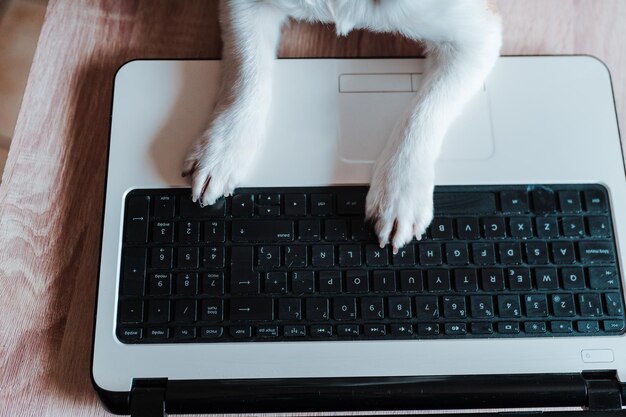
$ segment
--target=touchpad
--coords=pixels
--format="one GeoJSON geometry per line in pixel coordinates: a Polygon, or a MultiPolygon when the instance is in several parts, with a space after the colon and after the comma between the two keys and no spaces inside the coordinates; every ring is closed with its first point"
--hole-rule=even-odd
{"type": "MultiPolygon", "coordinates": [[[[342,74],[339,78],[339,146],[341,158],[344,162],[359,163],[373,163],[381,153],[383,148],[395,125],[405,113],[420,84],[421,74],[342,74]]],[[[453,124],[446,135],[440,158],[450,160],[476,160],[487,159],[493,154],[494,146],[488,91],[483,87],[465,106],[460,116],[453,124]]]]}

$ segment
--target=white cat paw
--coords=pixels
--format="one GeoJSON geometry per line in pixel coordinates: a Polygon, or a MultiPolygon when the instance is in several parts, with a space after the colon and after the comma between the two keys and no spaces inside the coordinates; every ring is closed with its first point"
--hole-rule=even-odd
{"type": "Polygon", "coordinates": [[[433,219],[433,212],[434,168],[420,167],[418,163],[413,163],[403,169],[399,163],[381,161],[377,165],[366,200],[366,217],[373,225],[381,247],[391,243],[394,254],[415,237],[419,240],[433,219]]]}

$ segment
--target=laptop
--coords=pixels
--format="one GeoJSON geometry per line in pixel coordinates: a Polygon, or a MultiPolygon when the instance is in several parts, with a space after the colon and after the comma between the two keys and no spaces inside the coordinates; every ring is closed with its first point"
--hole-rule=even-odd
{"type": "Polygon", "coordinates": [[[276,62],[268,139],[254,168],[235,195],[204,209],[191,203],[187,181],[179,175],[186,150],[207,124],[219,82],[220,62],[208,60],[138,60],[122,66],[115,77],[92,361],[92,382],[107,410],[120,414],[163,415],[167,413],[422,410],[490,412],[622,412],[626,371],[623,261],[626,257],[626,186],[624,164],[609,72],[601,62],[588,56],[501,58],[485,84],[450,130],[436,168],[435,219],[423,241],[413,241],[395,256],[388,249],[380,250],[363,218],[363,203],[373,164],[393,126],[419,86],[425,62],[419,59],[281,59],[276,62]]]}

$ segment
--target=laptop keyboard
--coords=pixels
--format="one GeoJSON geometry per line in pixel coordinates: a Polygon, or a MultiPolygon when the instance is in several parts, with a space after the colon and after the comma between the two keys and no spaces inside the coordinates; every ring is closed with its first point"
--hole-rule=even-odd
{"type": "Polygon", "coordinates": [[[625,332],[623,291],[617,261],[607,190],[598,185],[553,185],[547,186],[437,186],[435,193],[435,217],[425,236],[392,253],[389,246],[381,250],[369,225],[364,223],[365,186],[238,189],[235,195],[204,209],[191,201],[189,189],[148,189],[132,191],[126,196],[116,335],[124,343],[307,341],[619,335],[625,332]]]}

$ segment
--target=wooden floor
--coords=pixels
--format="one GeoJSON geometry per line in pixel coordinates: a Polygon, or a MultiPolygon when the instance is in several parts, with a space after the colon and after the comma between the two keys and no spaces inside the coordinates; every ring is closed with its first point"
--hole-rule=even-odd
{"type": "MultiPolygon", "coordinates": [[[[0,416],[86,416],[105,415],[95,396],[89,377],[91,344],[112,84],[114,73],[122,63],[134,58],[214,58],[220,56],[220,41],[214,0],[50,0],[49,6],[0,189],[0,416]]],[[[499,0],[505,31],[503,54],[592,54],[606,62],[612,73],[622,133],[626,116],[626,3],[620,0],[499,0]]],[[[393,37],[356,32],[338,40],[330,27],[293,23],[285,32],[279,55],[287,57],[304,56],[403,56],[419,54],[419,46],[393,37]]]]}

